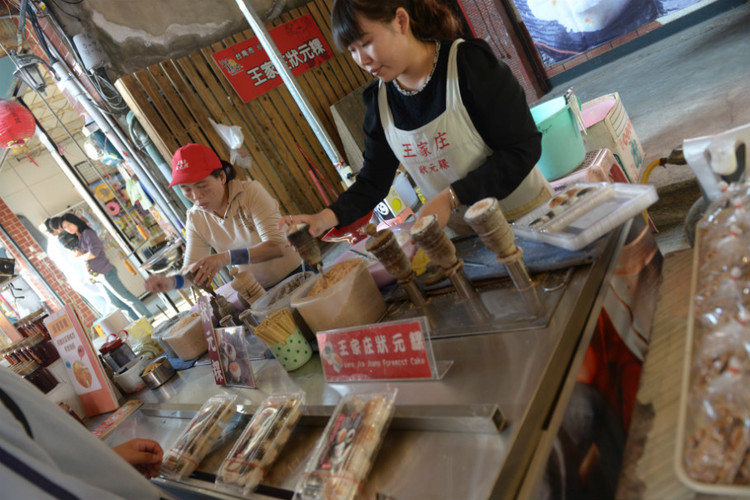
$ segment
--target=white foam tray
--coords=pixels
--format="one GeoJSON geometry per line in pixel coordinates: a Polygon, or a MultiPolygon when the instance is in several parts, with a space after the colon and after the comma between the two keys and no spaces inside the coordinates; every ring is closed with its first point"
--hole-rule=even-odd
{"type": "Polygon", "coordinates": [[[559,206],[554,209],[550,207],[550,200],[512,223],[511,227],[515,235],[522,238],[546,243],[572,251],[579,250],[643,211],[659,199],[655,187],[648,185],[617,183],[605,183],[578,183],[565,189],[591,187],[597,190],[564,210],[559,206]],[[530,225],[554,210],[555,214],[550,221],[534,228],[530,225]]]}

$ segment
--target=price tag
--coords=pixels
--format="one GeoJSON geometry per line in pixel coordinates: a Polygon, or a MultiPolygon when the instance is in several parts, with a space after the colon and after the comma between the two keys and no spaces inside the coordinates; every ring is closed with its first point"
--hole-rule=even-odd
{"type": "Polygon", "coordinates": [[[321,356],[321,362],[328,382],[343,382],[406,379],[433,379],[440,378],[429,338],[429,325],[425,317],[403,320],[342,329],[332,330],[316,333],[321,356]]]}

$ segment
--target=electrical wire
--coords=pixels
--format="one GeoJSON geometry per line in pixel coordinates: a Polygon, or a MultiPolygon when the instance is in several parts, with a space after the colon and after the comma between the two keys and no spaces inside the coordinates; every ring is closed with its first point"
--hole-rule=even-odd
{"type": "MultiPolygon", "coordinates": [[[[45,16],[49,21],[52,26],[64,42],[68,50],[75,60],[78,65],[83,69],[82,74],[84,74],[109,109],[103,107],[97,102],[92,100],[92,104],[103,113],[112,116],[118,115],[129,110],[119,93],[114,87],[103,71],[100,73],[95,70],[90,70],[86,69],[79,52],[71,39],[63,29],[53,10],[47,9],[45,16]]],[[[46,44],[46,38],[40,28],[37,36],[44,45],[42,48],[50,59],[50,61],[58,61],[50,52],[46,44]]],[[[28,11],[32,14],[29,16],[32,26],[39,26],[36,14],[31,7],[28,11]]],[[[60,0],[72,5],[79,3],[83,0],[75,2],[60,0]]],[[[25,3],[31,0],[20,0],[25,3]]]]}
{"type": "MultiPolygon", "coordinates": [[[[22,3],[14,6],[19,10],[17,26],[17,39],[18,47],[17,49],[20,53],[24,41],[35,46],[41,47],[52,63],[56,62],[56,59],[52,56],[46,43],[46,38],[38,23],[38,19],[35,10],[29,6],[31,0],[21,0],[22,3]],[[25,37],[26,25],[26,19],[27,17],[39,42],[35,42],[25,37]]],[[[14,5],[11,0],[5,0],[8,6],[8,11],[10,14],[10,5],[14,5]]],[[[11,15],[8,17],[17,17],[11,15]]],[[[41,17],[47,17],[47,14],[41,17]]]]}
{"type": "MultiPolygon", "coordinates": [[[[55,8],[64,14],[80,22],[84,21],[79,17],[75,15],[68,12],[60,6],[57,2],[58,0],[52,0],[52,3],[55,4],[55,8]]],[[[63,0],[60,0],[67,4],[74,5],[78,4],[82,2],[82,0],[77,2],[71,2],[63,0]]]]}
{"type": "Polygon", "coordinates": [[[23,44],[24,37],[25,31],[25,21],[27,13],[29,0],[22,0],[22,3],[18,7],[19,11],[18,18],[18,29],[16,37],[17,41],[18,49],[20,50],[23,44]]]}
{"type": "Polygon", "coordinates": [[[106,76],[103,71],[92,70],[89,73],[92,83],[96,88],[98,93],[105,101],[112,110],[117,114],[129,110],[119,93],[106,76]]]}
{"type": "Polygon", "coordinates": [[[46,37],[43,32],[39,24],[35,9],[30,7],[31,0],[22,0],[18,7],[19,11],[18,22],[17,41],[20,52],[25,37],[26,21],[27,17],[31,24],[38,41],[39,45],[49,60],[50,64],[54,64],[57,60],[52,54],[47,43],[46,37]]]}

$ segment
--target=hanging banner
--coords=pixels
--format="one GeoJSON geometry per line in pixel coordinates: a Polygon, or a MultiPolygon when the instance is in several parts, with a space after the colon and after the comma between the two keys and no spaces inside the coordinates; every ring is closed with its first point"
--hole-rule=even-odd
{"type": "MultiPolygon", "coordinates": [[[[214,60],[243,102],[247,102],[275,88],[283,83],[278,71],[262,47],[257,37],[253,37],[211,55],[214,60]]],[[[332,58],[333,54],[311,14],[307,14],[270,30],[269,34],[293,75],[298,76],[332,58]]]]}

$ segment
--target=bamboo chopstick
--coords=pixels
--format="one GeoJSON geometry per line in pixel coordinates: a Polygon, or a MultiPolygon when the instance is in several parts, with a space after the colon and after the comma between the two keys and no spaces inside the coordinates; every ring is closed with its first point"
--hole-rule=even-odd
{"type": "Polygon", "coordinates": [[[297,330],[298,328],[292,316],[291,309],[287,307],[273,313],[263,320],[255,329],[255,335],[270,347],[280,343],[285,343],[287,338],[297,330]]]}

